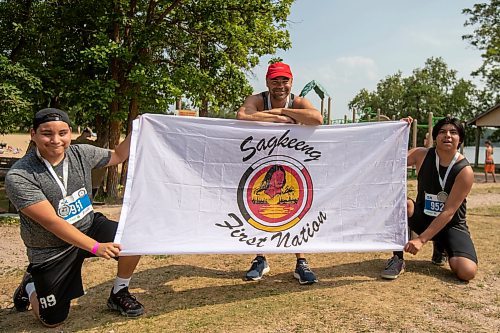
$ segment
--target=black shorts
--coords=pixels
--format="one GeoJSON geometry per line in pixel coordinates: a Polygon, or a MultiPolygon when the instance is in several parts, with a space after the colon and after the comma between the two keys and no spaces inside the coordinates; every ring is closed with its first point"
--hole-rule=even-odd
{"type": "MultiPolygon", "coordinates": [[[[478,261],[476,251],[466,224],[453,223],[447,225],[437,234],[433,238],[434,241],[438,241],[445,249],[449,257],[464,257],[474,261],[477,265],[478,261]]],[[[408,221],[410,230],[418,234],[423,233],[435,218],[424,214],[425,213],[414,204],[414,212],[413,216],[408,218],[408,221]]]]}
{"type": "MultiPolygon", "coordinates": [[[[37,264],[30,264],[27,271],[32,274],[39,303],[40,318],[45,324],[52,325],[62,323],[67,317],[69,313],[71,299],[81,297],[84,293],[81,275],[81,268],[85,258],[93,257],[94,255],[87,251],[71,246],[55,258],[43,263],[37,264]]],[[[97,241],[104,243],[113,241],[117,229],[118,223],[110,220],[100,213],[95,213],[93,221],[91,226],[86,234],[97,241]]]]}

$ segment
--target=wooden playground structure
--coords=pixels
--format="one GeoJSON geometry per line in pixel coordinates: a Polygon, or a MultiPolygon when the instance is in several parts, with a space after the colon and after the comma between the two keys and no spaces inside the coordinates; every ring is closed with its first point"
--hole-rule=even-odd
{"type": "Polygon", "coordinates": [[[331,102],[332,98],[331,97],[325,89],[319,83],[314,80],[313,80],[306,84],[298,96],[303,97],[312,90],[314,90],[316,94],[320,97],[321,101],[320,111],[325,119],[324,124],[331,124],[331,102]],[[328,97],[328,104],[327,113],[325,116],[324,111],[324,103],[325,97],[328,97]]]}

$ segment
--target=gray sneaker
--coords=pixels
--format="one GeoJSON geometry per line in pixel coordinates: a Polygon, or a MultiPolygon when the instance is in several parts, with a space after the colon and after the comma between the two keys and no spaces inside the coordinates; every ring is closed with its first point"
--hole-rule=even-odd
{"type": "Polygon", "coordinates": [[[435,241],[433,241],[433,251],[432,258],[431,260],[434,265],[440,266],[444,266],[448,260],[448,258],[445,250],[439,242],[435,241]]]}
{"type": "Polygon", "coordinates": [[[123,316],[130,317],[136,317],[144,314],[144,306],[129,292],[128,287],[124,287],[115,294],[113,292],[113,288],[111,289],[110,296],[107,303],[108,308],[112,310],[119,311],[123,316]]]}
{"type": "Polygon", "coordinates": [[[318,281],[317,277],[316,276],[313,271],[309,268],[308,262],[304,259],[300,259],[298,260],[297,261],[296,268],[294,272],[294,276],[299,282],[302,285],[317,283],[318,281]]]}
{"type": "Polygon", "coordinates": [[[251,268],[247,271],[246,276],[245,275],[246,280],[251,280],[256,281],[261,279],[263,275],[269,272],[270,268],[267,262],[265,257],[261,256],[256,256],[254,260],[252,262],[251,268]]]}
{"type": "Polygon", "coordinates": [[[399,258],[396,254],[387,262],[387,264],[385,268],[381,273],[381,277],[385,279],[390,279],[392,280],[398,278],[398,276],[404,272],[405,268],[405,264],[404,260],[399,258]]]}

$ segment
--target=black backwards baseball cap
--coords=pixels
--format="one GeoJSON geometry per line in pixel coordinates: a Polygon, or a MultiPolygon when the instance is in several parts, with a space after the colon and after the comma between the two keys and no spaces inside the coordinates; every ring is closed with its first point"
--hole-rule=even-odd
{"type": "Polygon", "coordinates": [[[36,113],[33,119],[33,129],[36,130],[42,124],[47,122],[56,121],[62,121],[66,123],[71,126],[68,114],[61,110],[54,108],[46,108],[41,110],[36,113]]]}

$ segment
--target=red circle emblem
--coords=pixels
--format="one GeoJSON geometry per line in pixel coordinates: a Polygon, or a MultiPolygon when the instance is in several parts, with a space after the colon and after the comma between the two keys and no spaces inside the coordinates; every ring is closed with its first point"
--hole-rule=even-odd
{"type": "Polygon", "coordinates": [[[243,217],[254,227],[261,230],[274,232],[289,229],[298,223],[311,207],[313,196],[313,190],[311,178],[305,166],[295,159],[285,156],[272,156],[257,161],[247,170],[240,181],[240,185],[238,189],[238,204],[243,217]]]}

